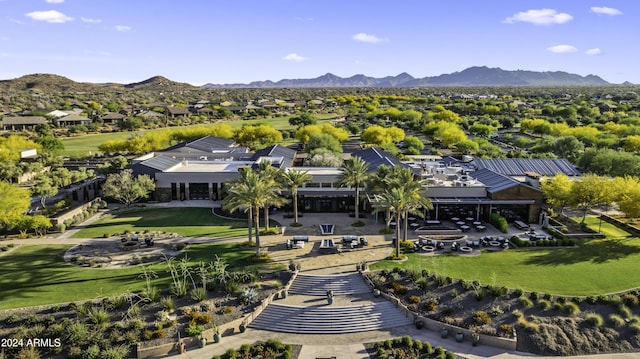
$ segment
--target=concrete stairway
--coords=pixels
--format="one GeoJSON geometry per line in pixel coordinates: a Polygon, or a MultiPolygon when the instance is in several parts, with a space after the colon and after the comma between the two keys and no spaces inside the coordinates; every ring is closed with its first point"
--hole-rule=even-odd
{"type": "Polygon", "coordinates": [[[348,275],[321,276],[311,275],[298,275],[289,290],[290,296],[300,295],[304,298],[311,296],[315,298],[304,302],[315,303],[308,306],[272,303],[248,326],[251,328],[278,332],[306,334],[343,334],[385,329],[400,326],[410,325],[411,321],[402,314],[390,301],[371,301],[371,290],[357,273],[348,275]],[[339,296],[359,297],[358,305],[351,305],[343,306],[326,304],[326,294],[327,290],[332,290],[337,300],[339,296]]]}
{"type": "Polygon", "coordinates": [[[371,288],[363,281],[359,274],[333,275],[309,275],[299,274],[289,289],[289,294],[295,294],[311,296],[326,296],[327,290],[333,290],[334,296],[345,295],[352,295],[368,293],[372,292],[371,288]]]}

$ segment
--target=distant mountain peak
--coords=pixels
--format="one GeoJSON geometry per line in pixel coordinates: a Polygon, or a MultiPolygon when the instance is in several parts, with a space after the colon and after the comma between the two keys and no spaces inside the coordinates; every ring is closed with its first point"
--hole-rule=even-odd
{"type": "Polygon", "coordinates": [[[450,86],[591,86],[610,85],[610,83],[595,75],[582,76],[561,71],[549,72],[539,72],[523,70],[510,71],[496,67],[492,68],[487,66],[472,66],[461,71],[432,77],[416,78],[404,71],[396,76],[389,76],[381,78],[369,77],[360,73],[347,78],[343,78],[330,73],[311,79],[291,79],[276,81],[263,81],[246,84],[216,85],[210,83],[202,87],[407,87],[450,86]]]}

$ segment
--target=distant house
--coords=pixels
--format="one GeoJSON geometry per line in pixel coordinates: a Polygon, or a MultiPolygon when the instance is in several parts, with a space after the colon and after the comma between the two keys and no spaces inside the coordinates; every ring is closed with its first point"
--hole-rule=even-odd
{"type": "Polygon", "coordinates": [[[166,109],[168,114],[171,118],[182,117],[187,117],[191,114],[188,108],[180,107],[167,107],[166,109]]]}
{"type": "Polygon", "coordinates": [[[100,121],[101,120],[106,124],[116,124],[122,122],[126,117],[126,116],[120,113],[112,112],[108,112],[100,117],[100,121]]]}
{"type": "Polygon", "coordinates": [[[72,114],[58,119],[54,119],[53,123],[60,127],[64,127],[78,125],[86,125],[91,124],[92,120],[86,117],[80,115],[74,114],[72,114]]]}
{"type": "Polygon", "coordinates": [[[2,129],[11,131],[29,129],[34,129],[37,125],[49,123],[45,117],[41,116],[7,116],[2,119],[2,129]]]}

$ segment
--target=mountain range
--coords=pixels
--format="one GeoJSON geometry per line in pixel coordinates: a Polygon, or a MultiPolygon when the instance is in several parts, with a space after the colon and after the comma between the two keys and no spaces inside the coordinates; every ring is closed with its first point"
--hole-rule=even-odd
{"type": "MultiPolygon", "coordinates": [[[[560,71],[548,72],[540,72],[519,70],[509,71],[498,68],[480,67],[471,67],[462,71],[430,77],[416,78],[407,73],[379,78],[371,77],[359,74],[347,78],[343,78],[330,73],[311,79],[284,79],[276,82],[270,81],[258,81],[245,84],[207,84],[199,87],[186,83],[176,82],[161,76],[156,76],[140,82],[127,84],[109,83],[92,83],[76,82],[65,77],[52,74],[32,74],[9,80],[0,80],[0,92],[31,91],[58,92],[88,92],[103,91],[107,89],[118,91],[130,90],[137,91],[164,92],[181,92],[212,88],[291,88],[370,87],[429,87],[496,86],[604,86],[612,84],[595,75],[583,76],[560,71]]],[[[623,85],[632,85],[626,81],[623,85]]]]}
{"type": "Polygon", "coordinates": [[[560,71],[546,72],[540,72],[520,70],[510,71],[499,68],[491,68],[484,66],[474,66],[462,71],[430,77],[416,78],[405,72],[398,75],[379,78],[371,77],[360,74],[345,78],[340,77],[330,73],[311,79],[284,79],[276,82],[270,81],[257,81],[246,84],[206,84],[201,87],[208,88],[256,88],[345,87],[420,87],[443,86],[591,86],[610,85],[612,84],[595,75],[583,76],[560,71]]]}

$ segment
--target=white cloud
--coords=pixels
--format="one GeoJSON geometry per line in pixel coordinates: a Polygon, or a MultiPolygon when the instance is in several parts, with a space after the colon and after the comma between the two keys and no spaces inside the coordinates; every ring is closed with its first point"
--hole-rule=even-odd
{"type": "Polygon", "coordinates": [[[65,1],[63,0],[44,0],[48,3],[55,4],[63,3],[65,1]]]}
{"type": "Polygon", "coordinates": [[[363,33],[358,33],[354,35],[353,34],[352,39],[356,41],[368,43],[379,43],[385,41],[385,40],[378,37],[374,35],[363,33]]]}
{"type": "Polygon", "coordinates": [[[49,10],[47,11],[37,11],[31,12],[26,14],[26,16],[34,20],[40,21],[44,21],[50,23],[63,23],[75,20],[73,18],[68,16],[55,10],[49,10]]]}
{"type": "Polygon", "coordinates": [[[591,12],[593,12],[599,14],[614,16],[617,15],[622,15],[623,13],[619,10],[614,8],[606,7],[591,7],[591,12]]]}
{"type": "Polygon", "coordinates": [[[122,32],[126,32],[131,30],[132,28],[130,26],[122,25],[116,25],[115,28],[117,31],[122,32]]]}
{"type": "Polygon", "coordinates": [[[554,9],[541,9],[537,10],[529,10],[525,12],[520,12],[504,20],[505,23],[525,22],[530,23],[536,25],[540,25],[563,24],[573,19],[572,15],[565,13],[559,13],[554,9]]]}
{"type": "Polygon", "coordinates": [[[587,49],[589,50],[585,51],[585,54],[590,55],[598,55],[602,53],[601,49],[597,48],[593,48],[591,49],[587,49]]]}
{"type": "Polygon", "coordinates": [[[81,17],[81,21],[86,23],[97,24],[102,22],[102,20],[100,19],[96,19],[81,17]]]}
{"type": "Polygon", "coordinates": [[[547,48],[548,51],[555,53],[573,53],[578,51],[579,50],[575,47],[571,45],[558,45],[547,48]]]}
{"type": "Polygon", "coordinates": [[[307,60],[308,59],[304,57],[299,55],[296,53],[292,53],[282,57],[283,60],[290,61],[299,62],[307,60]]]}

